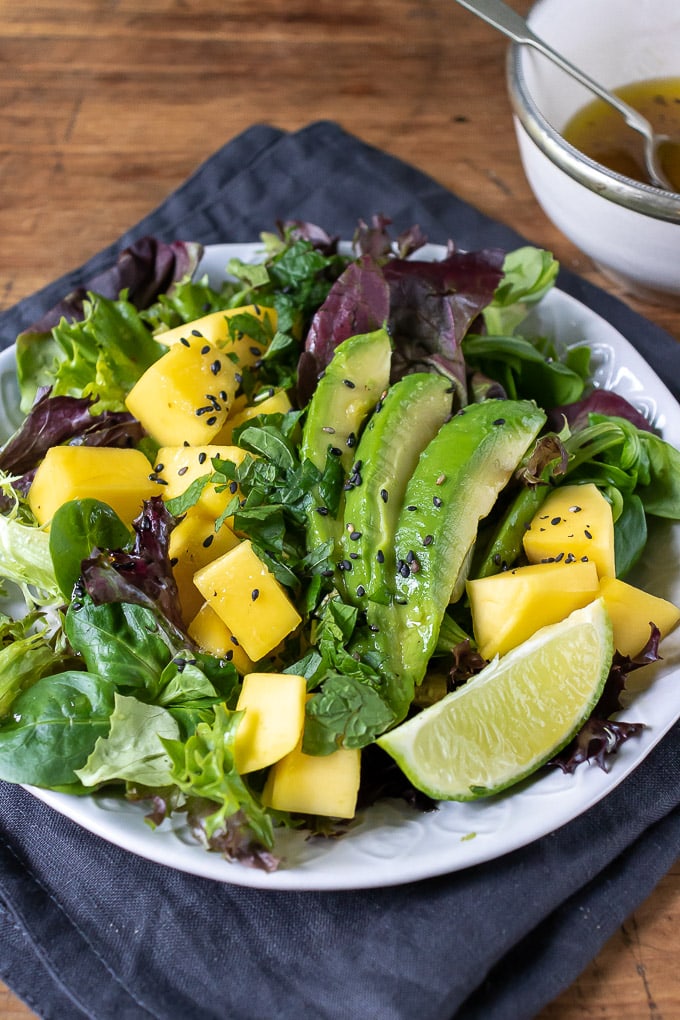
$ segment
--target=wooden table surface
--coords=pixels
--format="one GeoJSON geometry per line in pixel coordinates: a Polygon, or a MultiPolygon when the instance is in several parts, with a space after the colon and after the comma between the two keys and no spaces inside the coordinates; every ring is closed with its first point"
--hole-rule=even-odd
{"type": "MultiPolygon", "coordinates": [[[[296,129],[315,119],[332,119],[370,143],[411,162],[490,215],[512,225],[536,243],[554,251],[564,265],[619,294],[546,220],[525,182],[516,149],[504,83],[505,40],[451,0],[263,0],[59,0],[0,0],[0,309],[5,308],[98,251],[154,207],[219,146],[255,122],[268,122],[283,129],[296,129]]],[[[631,916],[571,988],[543,1010],[540,1020],[614,1020],[680,1017],[680,984],[677,967],[680,921],[680,866],[676,866],[647,901],[631,916]]],[[[625,300],[680,339],[680,311],[625,300]]],[[[34,1015],[0,985],[0,1016],[7,1020],[34,1015]]],[[[512,0],[517,11],[527,12],[528,0],[512,0]]]]}

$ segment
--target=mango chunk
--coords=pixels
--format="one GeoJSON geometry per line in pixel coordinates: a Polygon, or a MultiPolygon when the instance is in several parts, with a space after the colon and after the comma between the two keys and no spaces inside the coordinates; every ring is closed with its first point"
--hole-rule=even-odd
{"type": "Polygon", "coordinates": [[[530,563],[558,562],[568,564],[586,559],[595,563],[599,576],[616,576],[614,548],[614,526],[610,504],[592,482],[581,485],[563,485],[552,491],[534,517],[523,539],[525,553],[530,563]]]}
{"type": "Polygon", "coordinates": [[[151,467],[146,457],[139,450],[108,447],[57,446],[49,449],[36,472],[28,494],[28,502],[39,524],[47,524],[61,505],[73,499],[93,498],[108,503],[128,526],[141,511],[144,500],[160,494],[160,487],[152,478],[151,467]]]}
{"type": "Polygon", "coordinates": [[[271,395],[253,403],[244,406],[230,414],[222,429],[216,438],[215,442],[231,443],[234,428],[260,415],[280,413],[285,414],[293,408],[285,388],[272,391],[271,395]]]}
{"type": "Polygon", "coordinates": [[[244,715],[239,725],[234,744],[234,758],[237,771],[242,774],[268,767],[292,751],[300,741],[305,717],[306,683],[304,677],[292,674],[268,673],[250,673],[244,677],[236,711],[244,710],[244,715]]]}
{"type": "Polygon", "coordinates": [[[348,819],[354,818],[359,787],[361,759],[359,750],[341,748],[326,756],[313,756],[302,753],[301,741],[294,750],[273,765],[267,777],[262,797],[264,805],[278,810],[348,819]]]}
{"type": "Polygon", "coordinates": [[[273,649],[301,623],[301,617],[282,586],[255,552],[250,541],[246,540],[196,573],[193,582],[218,615],[226,624],[251,659],[256,662],[273,649]]]}
{"type": "Polygon", "coordinates": [[[170,533],[168,551],[177,588],[184,621],[188,622],[196,615],[204,601],[193,580],[196,571],[236,546],[240,541],[225,522],[216,532],[214,519],[192,508],[170,533]]]}
{"type": "Polygon", "coordinates": [[[230,630],[207,602],[203,602],[188,627],[188,634],[201,649],[215,656],[232,662],[240,675],[244,675],[252,671],[254,665],[230,630]]]}
{"type": "Polygon", "coordinates": [[[599,581],[595,564],[589,561],[571,563],[567,569],[560,563],[545,563],[521,567],[466,582],[472,614],[474,636],[483,657],[487,659],[504,654],[527,639],[541,627],[563,620],[573,611],[586,605],[599,596],[599,581]]]}
{"type": "Polygon", "coordinates": [[[231,309],[216,311],[184,325],[156,333],[155,338],[158,342],[170,347],[183,340],[199,336],[229,354],[235,355],[241,367],[254,365],[262,356],[266,348],[259,340],[255,340],[244,332],[236,330],[233,320],[238,316],[247,315],[252,316],[262,324],[270,335],[274,334],[277,324],[277,314],[275,309],[264,306],[252,304],[231,309]]]}
{"type": "Polygon", "coordinates": [[[600,580],[600,591],[613,626],[615,647],[621,654],[634,657],[643,649],[649,640],[651,632],[650,624],[654,623],[658,628],[663,639],[680,622],[680,609],[672,603],[664,599],[646,592],[614,577],[605,577],[600,580]]]}
{"type": "MultiPolygon", "coordinates": [[[[185,446],[181,445],[165,446],[159,448],[155,473],[162,483],[161,494],[165,500],[173,499],[183,494],[196,479],[213,472],[213,459],[218,458],[240,464],[247,454],[238,447],[212,444],[194,446],[185,446]]],[[[228,486],[218,493],[214,484],[208,482],[203,489],[199,499],[194,507],[206,516],[211,516],[214,520],[222,514],[234,495],[228,486]]]]}
{"type": "Polygon", "coordinates": [[[237,369],[233,362],[202,337],[191,337],[175,344],[146,370],[130,391],[126,400],[127,409],[139,420],[147,432],[162,446],[187,444],[194,445],[209,443],[222,427],[226,419],[238,386],[237,369]]]}

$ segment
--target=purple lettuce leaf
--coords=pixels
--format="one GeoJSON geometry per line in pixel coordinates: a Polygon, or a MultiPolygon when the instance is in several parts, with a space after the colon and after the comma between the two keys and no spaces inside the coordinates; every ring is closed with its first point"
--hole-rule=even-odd
{"type": "Polygon", "coordinates": [[[173,284],[193,273],[202,255],[203,247],[199,243],[179,241],[167,243],[149,236],[141,238],[120,253],[115,264],[90,278],[63,298],[37,321],[27,328],[22,335],[36,333],[49,333],[64,317],[68,321],[79,321],[84,317],[83,307],[89,291],[111,299],[117,299],[123,290],[127,290],[129,301],[139,309],[147,308],[162,293],[168,291],[173,284]]]}
{"type": "Polygon", "coordinates": [[[588,396],[571,404],[555,407],[548,411],[548,420],[547,427],[557,432],[562,429],[565,418],[572,432],[580,431],[589,424],[589,417],[591,413],[627,419],[638,428],[645,431],[654,432],[654,428],[642,414],[621,395],[611,391],[595,388],[588,396]]]}
{"type": "Polygon", "coordinates": [[[315,224],[299,220],[289,220],[287,221],[277,221],[277,228],[281,237],[291,240],[304,240],[311,244],[316,250],[326,255],[332,255],[337,252],[339,239],[337,236],[331,236],[322,228],[315,224]]]}
{"type": "Polygon", "coordinates": [[[33,407],[18,429],[0,451],[0,471],[20,475],[32,471],[47,452],[50,447],[67,443],[82,445],[127,447],[136,444],[144,433],[140,425],[128,412],[114,412],[106,411],[98,415],[91,415],[92,399],[63,396],[52,397],[47,391],[40,394],[33,407]]]}
{"type": "Polygon", "coordinates": [[[579,764],[588,761],[595,763],[607,772],[607,756],[616,753],[622,743],[641,732],[644,725],[609,718],[613,713],[622,710],[621,695],[625,688],[626,676],[632,671],[659,660],[660,631],[654,624],[650,624],[650,639],[639,654],[633,657],[623,655],[617,651],[614,655],[612,665],[599,700],[590,716],[572,740],[549,764],[558,766],[564,773],[572,773],[579,764]]]}
{"type": "Polygon", "coordinates": [[[117,550],[97,551],[82,564],[82,582],[84,589],[96,604],[122,602],[143,605],[160,612],[175,630],[183,635],[185,630],[181,615],[177,589],[168,552],[169,536],[176,522],[159,495],[144,502],[143,510],[133,523],[135,539],[131,550],[117,550]]]}
{"type": "Polygon", "coordinates": [[[314,315],[298,365],[297,391],[302,405],[308,401],[315,388],[320,373],[327,367],[338,345],[350,337],[379,329],[386,323],[389,313],[389,290],[380,267],[370,256],[363,256],[348,266],[331,288],[327,298],[314,315]]]}
{"type": "Polygon", "coordinates": [[[370,226],[360,219],[353,240],[353,244],[360,253],[369,255],[375,259],[385,258],[391,254],[395,246],[399,257],[404,258],[413,253],[427,243],[427,239],[418,225],[414,225],[403,232],[393,242],[388,229],[392,222],[391,219],[380,213],[372,217],[370,226]]]}
{"type": "Polygon", "coordinates": [[[390,307],[389,326],[394,342],[392,377],[393,382],[408,372],[433,370],[442,371],[458,384],[464,403],[466,399],[466,367],[460,344],[473,323],[492,299],[503,274],[504,254],[498,250],[483,250],[475,252],[452,252],[443,260],[436,262],[399,259],[390,260],[382,269],[390,288],[390,307]]]}

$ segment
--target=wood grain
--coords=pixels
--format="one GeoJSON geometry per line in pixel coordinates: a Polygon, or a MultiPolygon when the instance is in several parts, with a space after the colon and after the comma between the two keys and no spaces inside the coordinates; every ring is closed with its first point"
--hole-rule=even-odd
{"type": "MultiPolygon", "coordinates": [[[[504,80],[505,40],[450,0],[236,0],[0,0],[0,309],[5,308],[96,253],[154,207],[218,147],[254,123],[265,122],[292,130],[317,119],[333,119],[368,142],[417,166],[479,208],[555,252],[563,264],[613,292],[622,293],[548,223],[526,184],[517,154],[504,80]]],[[[676,866],[571,987],[541,1013],[541,1020],[630,1020],[680,1017],[680,988],[675,961],[680,923],[680,867],[676,866]]],[[[631,305],[680,339],[680,311],[627,299],[631,305]]],[[[13,1020],[33,1014],[0,987],[0,1016],[13,1020]]],[[[528,11],[528,0],[512,0],[516,10],[528,11]]]]}

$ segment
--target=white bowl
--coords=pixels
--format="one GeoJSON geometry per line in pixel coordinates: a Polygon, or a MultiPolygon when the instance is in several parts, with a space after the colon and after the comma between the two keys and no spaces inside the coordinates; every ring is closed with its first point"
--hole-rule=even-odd
{"type": "MultiPolygon", "coordinates": [[[[608,275],[631,292],[646,299],[673,303],[680,302],[680,195],[639,183],[595,163],[564,140],[560,133],[571,116],[593,97],[586,89],[531,46],[512,44],[508,62],[508,84],[520,154],[526,176],[540,205],[555,225],[608,275]]],[[[538,0],[527,19],[535,33],[610,90],[643,79],[680,76],[680,0],[538,0]]]]}

